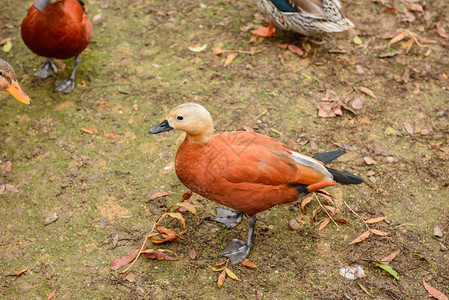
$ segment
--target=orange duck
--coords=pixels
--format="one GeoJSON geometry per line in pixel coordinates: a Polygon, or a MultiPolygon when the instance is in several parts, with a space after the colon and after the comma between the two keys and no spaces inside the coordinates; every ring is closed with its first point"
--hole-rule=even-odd
{"type": "Polygon", "coordinates": [[[231,228],[235,226],[241,221],[243,213],[249,217],[249,226],[247,242],[233,239],[220,256],[228,257],[233,265],[242,261],[248,256],[254,239],[254,230],[256,222],[256,214],[277,205],[296,201],[299,196],[330,186],[341,184],[359,184],[363,182],[359,176],[325,167],[329,163],[346,152],[340,150],[319,154],[312,158],[298,153],[269,137],[257,133],[233,131],[214,135],[214,126],[210,113],[202,106],[191,102],[174,108],[162,123],[150,129],[150,133],[155,134],[174,129],[185,131],[187,136],[177,151],[175,162],[176,174],[181,182],[192,191],[213,201],[233,209],[217,208],[217,216],[213,220],[220,222],[231,228]]]}
{"type": "Polygon", "coordinates": [[[69,93],[75,88],[75,74],[79,61],[78,57],[90,42],[92,34],[92,25],[85,11],[83,2],[75,0],[36,0],[29,10],[21,25],[21,34],[24,42],[30,50],[39,55],[47,58],[46,62],[34,75],[44,79],[57,73],[57,67],[52,63],[52,58],[61,59],[68,59],[74,57],[74,66],[70,77],[65,80],[57,81],[55,85],[55,91],[60,92],[69,93]]]}
{"type": "Polygon", "coordinates": [[[14,70],[10,64],[4,60],[0,59],[0,90],[4,90],[8,92],[19,101],[27,105],[31,104],[30,97],[26,95],[24,91],[21,88],[17,80],[14,70]]]}

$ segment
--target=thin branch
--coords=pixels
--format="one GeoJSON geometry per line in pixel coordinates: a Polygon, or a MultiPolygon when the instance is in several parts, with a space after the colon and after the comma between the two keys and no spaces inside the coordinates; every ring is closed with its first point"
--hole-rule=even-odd
{"type": "Polygon", "coordinates": [[[340,228],[338,224],[337,224],[333,218],[329,213],[324,207],[317,196],[316,197],[316,193],[313,194],[316,199],[323,210],[324,210],[331,220],[337,227],[338,228],[340,228]]]}
{"type": "Polygon", "coordinates": [[[364,219],[353,210],[346,202],[346,201],[343,200],[343,202],[351,211],[353,213],[359,218],[361,219],[367,228],[368,230],[372,230],[370,228],[364,219]]]}

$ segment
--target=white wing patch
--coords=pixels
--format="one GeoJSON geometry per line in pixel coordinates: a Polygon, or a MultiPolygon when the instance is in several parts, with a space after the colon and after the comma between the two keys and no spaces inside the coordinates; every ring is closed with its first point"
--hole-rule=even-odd
{"type": "Polygon", "coordinates": [[[293,151],[289,151],[294,160],[298,163],[315,169],[322,173],[326,176],[328,180],[332,181],[333,179],[333,175],[321,164],[314,159],[309,157],[293,151]]]}

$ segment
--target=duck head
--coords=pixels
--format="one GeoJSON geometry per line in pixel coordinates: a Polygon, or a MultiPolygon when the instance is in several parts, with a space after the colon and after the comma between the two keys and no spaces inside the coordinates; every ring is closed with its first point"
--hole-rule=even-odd
{"type": "Polygon", "coordinates": [[[26,95],[24,91],[21,88],[16,78],[15,73],[11,65],[7,62],[1,59],[0,60],[0,90],[4,90],[8,92],[19,101],[27,105],[31,104],[30,97],[26,95]]]}
{"type": "Polygon", "coordinates": [[[158,125],[150,129],[149,133],[156,134],[166,131],[173,130],[171,129],[180,130],[186,132],[186,138],[190,141],[198,143],[207,143],[214,133],[214,127],[212,118],[209,112],[201,105],[193,103],[187,103],[176,107],[169,113],[165,120],[158,125]]]}

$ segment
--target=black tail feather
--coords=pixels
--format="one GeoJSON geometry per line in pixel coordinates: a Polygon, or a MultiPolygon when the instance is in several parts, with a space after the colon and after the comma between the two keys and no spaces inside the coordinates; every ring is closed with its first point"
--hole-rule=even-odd
{"type": "Polygon", "coordinates": [[[350,184],[361,184],[363,181],[363,179],[356,175],[343,171],[336,170],[331,168],[327,168],[327,169],[333,176],[334,180],[338,183],[345,185],[350,184]]]}
{"type": "Polygon", "coordinates": [[[337,158],[346,153],[344,150],[334,150],[336,151],[332,151],[318,154],[312,157],[315,159],[322,162],[322,163],[326,165],[328,164],[337,158]]]}

